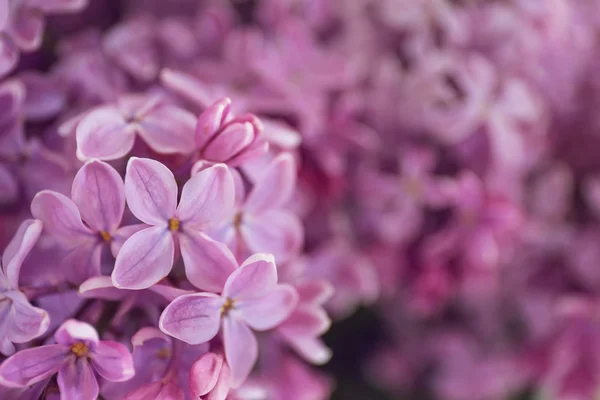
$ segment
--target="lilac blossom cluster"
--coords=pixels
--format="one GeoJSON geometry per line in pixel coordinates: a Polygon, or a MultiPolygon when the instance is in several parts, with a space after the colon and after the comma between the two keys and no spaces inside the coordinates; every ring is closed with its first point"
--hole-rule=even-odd
{"type": "Polygon", "coordinates": [[[327,400],[336,382],[318,367],[333,357],[322,338],[333,321],[345,320],[363,307],[371,307],[384,338],[364,363],[353,367],[388,393],[418,396],[423,392],[442,400],[499,400],[529,392],[547,400],[590,400],[600,392],[600,125],[595,104],[599,99],[600,1],[592,0],[166,0],[0,0],[0,399],[122,400],[327,400]]]}

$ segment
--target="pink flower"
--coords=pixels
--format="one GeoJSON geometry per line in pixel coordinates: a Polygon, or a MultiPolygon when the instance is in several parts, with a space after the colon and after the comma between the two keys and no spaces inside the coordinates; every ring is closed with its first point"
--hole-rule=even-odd
{"type": "Polygon", "coordinates": [[[31,211],[34,216],[44,222],[45,230],[64,248],[69,251],[65,262],[73,268],[69,277],[72,282],[79,283],[90,277],[100,275],[102,249],[110,245],[113,255],[116,255],[122,242],[140,227],[139,226],[119,228],[125,207],[125,193],[123,181],[117,172],[106,163],[95,160],[87,163],[80,169],[73,181],[71,199],[59,193],[45,190],[38,193],[31,204],[31,211]]]}
{"type": "Polygon", "coordinates": [[[94,400],[98,397],[99,389],[96,374],[109,381],[125,381],[134,376],[133,360],[131,355],[125,346],[119,343],[111,341],[100,341],[96,330],[89,324],[72,319],[64,322],[54,335],[57,344],[51,344],[25,350],[19,352],[9,358],[0,365],[0,382],[3,386],[19,388],[29,386],[46,379],[58,372],[58,382],[62,399],[94,400]]]}
{"type": "Polygon", "coordinates": [[[233,269],[222,271],[223,266],[235,264],[231,254],[224,245],[213,240],[203,232],[215,225],[220,224],[233,208],[234,198],[234,181],[228,168],[221,164],[213,166],[193,176],[183,187],[179,204],[177,206],[177,184],[171,171],[161,163],[150,159],[142,159],[133,157],[128,162],[125,180],[125,194],[129,208],[135,217],[151,226],[132,235],[124,244],[118,254],[112,276],[114,286],[118,288],[131,289],[143,289],[151,286],[167,276],[173,266],[176,244],[180,250],[185,265],[187,278],[195,285],[206,290],[220,290],[226,277],[233,269]]]}
{"type": "Polygon", "coordinates": [[[199,156],[201,160],[226,163],[233,167],[237,166],[248,160],[265,154],[269,147],[262,135],[263,128],[258,118],[251,114],[246,114],[235,117],[230,113],[231,99],[225,98],[210,106],[199,116],[196,128],[196,146],[199,151],[199,156]]]}
{"type": "Polygon", "coordinates": [[[35,220],[25,220],[21,225],[2,255],[0,274],[0,352],[8,356],[16,350],[12,343],[24,343],[40,336],[47,330],[50,321],[47,312],[31,305],[26,297],[19,289],[19,275],[21,267],[25,259],[37,241],[42,230],[42,222],[35,220]]]}
{"type": "Polygon", "coordinates": [[[258,344],[251,329],[262,331],[275,328],[288,317],[297,304],[298,296],[295,290],[289,285],[277,284],[277,270],[272,255],[256,254],[249,258],[227,278],[221,295],[210,293],[200,293],[181,296],[172,302],[161,315],[159,326],[162,331],[174,337],[191,344],[198,344],[210,341],[222,329],[226,360],[231,370],[232,387],[238,387],[248,376],[258,357],[258,344]]]}
{"type": "Polygon", "coordinates": [[[226,224],[216,228],[211,233],[212,237],[228,245],[238,259],[243,259],[252,253],[261,252],[268,252],[273,254],[277,262],[285,262],[297,255],[301,248],[303,241],[303,227],[297,216],[284,208],[293,194],[296,186],[296,167],[293,157],[289,154],[280,154],[268,165],[257,179],[252,189],[245,198],[241,192],[244,186],[238,185],[238,193],[235,198],[239,199],[236,211],[231,213],[226,224]]]}
{"type": "Polygon", "coordinates": [[[178,153],[187,154],[193,152],[193,133],[195,122],[195,116],[187,111],[174,105],[167,103],[156,97],[136,95],[126,95],[120,97],[116,104],[103,106],[94,109],[85,115],[78,124],[76,130],[78,156],[83,159],[96,158],[103,160],[112,160],[122,158],[132,150],[137,133],[156,152],[166,154],[178,153]]]}

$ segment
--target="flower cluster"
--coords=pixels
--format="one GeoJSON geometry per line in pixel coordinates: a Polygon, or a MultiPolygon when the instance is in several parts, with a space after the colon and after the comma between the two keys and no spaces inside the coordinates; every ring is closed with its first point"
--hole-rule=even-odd
{"type": "MultiPolygon", "coordinates": [[[[356,360],[353,373],[383,393],[450,400],[504,399],[529,394],[555,400],[589,400],[600,392],[600,245],[600,122],[595,105],[600,96],[596,50],[600,48],[600,0],[518,0],[496,1],[409,0],[0,0],[0,399],[15,399],[327,400],[336,387],[333,377],[316,367],[332,360],[356,360]],[[368,307],[374,326],[343,325],[376,332],[377,343],[362,340],[345,349],[321,338],[332,325],[368,307]]],[[[336,388],[350,399],[342,376],[336,388]]]]}

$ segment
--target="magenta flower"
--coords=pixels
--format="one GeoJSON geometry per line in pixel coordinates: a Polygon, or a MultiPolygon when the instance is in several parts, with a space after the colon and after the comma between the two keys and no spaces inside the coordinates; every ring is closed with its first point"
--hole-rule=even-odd
{"type": "Polygon", "coordinates": [[[0,365],[0,382],[3,386],[19,388],[29,386],[46,379],[58,372],[58,383],[61,394],[61,399],[95,400],[98,396],[99,390],[96,374],[109,381],[117,382],[127,380],[134,376],[133,360],[131,355],[125,346],[119,343],[111,341],[100,341],[96,330],[89,324],[71,319],[63,323],[53,336],[58,344],[51,344],[25,350],[19,352],[9,358],[0,365]]]}
{"type": "Polygon", "coordinates": [[[207,290],[220,291],[226,277],[234,267],[222,272],[223,266],[235,265],[235,261],[224,245],[213,240],[202,232],[222,222],[225,216],[232,212],[234,200],[234,181],[229,169],[223,164],[213,166],[193,176],[183,187],[179,204],[177,205],[177,184],[171,171],[159,162],[149,159],[133,158],[129,159],[125,180],[125,193],[130,210],[139,220],[151,226],[132,235],[124,244],[117,257],[112,277],[114,287],[129,289],[143,289],[151,286],[166,276],[173,266],[176,243],[180,249],[186,270],[186,274],[191,283],[200,288],[207,290]]]}
{"type": "Polygon", "coordinates": [[[196,146],[199,152],[199,158],[206,161],[226,163],[234,168],[248,160],[265,154],[269,147],[262,135],[263,128],[258,118],[251,114],[246,114],[235,117],[230,112],[231,102],[230,98],[224,98],[209,107],[199,116],[196,131],[196,146]]]}
{"type": "Polygon", "coordinates": [[[50,321],[47,312],[31,305],[26,297],[19,289],[19,275],[21,267],[25,259],[37,241],[42,230],[42,222],[35,220],[25,220],[21,225],[2,255],[0,274],[0,353],[7,355],[12,354],[15,350],[13,343],[24,343],[40,336],[47,330],[50,321]]]}
{"type": "MultiPolygon", "coordinates": [[[[288,261],[300,251],[303,241],[303,227],[297,216],[284,208],[294,193],[296,182],[296,166],[293,157],[289,154],[281,154],[271,162],[257,179],[252,189],[242,202],[237,206],[237,210],[231,213],[227,224],[221,226],[211,232],[212,237],[228,245],[238,259],[243,259],[252,253],[263,252],[272,253],[278,262],[288,261]]],[[[240,194],[235,197],[240,199],[245,197],[240,194]]]]}
{"type": "Polygon", "coordinates": [[[119,247],[123,242],[137,227],[126,227],[119,229],[125,206],[125,194],[123,181],[117,172],[109,165],[100,161],[90,161],[81,168],[73,180],[71,199],[59,193],[51,191],[43,191],[37,194],[31,205],[31,213],[43,222],[46,231],[64,248],[69,251],[65,262],[73,268],[70,280],[75,283],[81,283],[86,279],[100,274],[102,249],[109,244],[115,256],[119,247]]]}
{"type": "Polygon", "coordinates": [[[120,97],[115,104],[98,107],[85,115],[78,124],[76,130],[78,156],[83,159],[96,158],[103,160],[112,160],[122,158],[132,150],[137,133],[156,152],[166,154],[178,153],[187,154],[192,152],[194,147],[193,135],[196,118],[189,112],[172,104],[166,103],[157,97],[136,95],[126,95],[120,97]]]}
{"type": "Polygon", "coordinates": [[[162,331],[189,344],[199,344],[212,340],[222,328],[223,341],[227,363],[231,370],[233,388],[238,387],[248,376],[258,357],[258,344],[251,329],[262,331],[275,328],[287,318],[296,306],[299,297],[291,285],[277,284],[277,270],[272,255],[256,254],[249,258],[227,278],[221,295],[210,293],[200,293],[181,296],[173,301],[165,310],[161,316],[159,326],[162,331]]]}

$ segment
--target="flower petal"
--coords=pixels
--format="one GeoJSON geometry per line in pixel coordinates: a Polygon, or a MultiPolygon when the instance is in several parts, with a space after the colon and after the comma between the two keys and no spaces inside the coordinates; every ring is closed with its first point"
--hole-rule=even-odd
{"type": "Polygon", "coordinates": [[[250,373],[258,357],[258,344],[256,338],[251,330],[243,323],[233,318],[229,317],[223,319],[223,333],[224,345],[227,362],[231,370],[231,386],[235,388],[239,387],[246,379],[250,373]]]}
{"type": "Polygon", "coordinates": [[[228,115],[231,104],[231,100],[228,98],[223,98],[206,108],[198,118],[195,135],[195,140],[197,148],[202,148],[210,141],[214,134],[218,131],[228,115]]]}
{"type": "Polygon", "coordinates": [[[131,354],[125,346],[119,343],[111,341],[101,341],[94,348],[90,356],[91,362],[96,372],[104,378],[113,382],[120,382],[128,380],[133,377],[135,373],[133,363],[133,359],[131,354]]]}
{"type": "Polygon", "coordinates": [[[202,290],[218,293],[222,291],[226,281],[229,276],[237,267],[237,263],[231,251],[223,244],[212,239],[203,233],[191,231],[179,236],[181,249],[181,253],[184,263],[187,278],[193,285],[202,290]]]}
{"type": "Polygon", "coordinates": [[[203,150],[201,154],[203,158],[212,161],[226,162],[241,152],[253,142],[255,136],[254,127],[250,122],[236,122],[227,126],[213,138],[203,150]]]}
{"type": "Polygon", "coordinates": [[[45,310],[32,306],[23,293],[16,291],[8,291],[3,294],[12,300],[12,312],[10,318],[10,327],[8,331],[9,339],[14,343],[25,343],[42,335],[48,328],[50,320],[48,314],[45,310]]]}
{"type": "Polygon", "coordinates": [[[177,212],[178,217],[181,221],[184,229],[200,229],[204,230],[207,227],[222,223],[226,217],[232,214],[235,200],[235,187],[233,177],[228,168],[223,164],[217,164],[198,173],[190,178],[190,180],[184,185],[180,202],[177,212]]]}
{"type": "Polygon", "coordinates": [[[224,302],[221,297],[207,293],[200,293],[180,296],[168,305],[160,317],[159,326],[162,331],[178,339],[193,345],[207,342],[216,336],[219,330],[220,320],[220,309],[224,302]]]}
{"type": "Polygon", "coordinates": [[[90,324],[73,319],[69,319],[62,324],[57,330],[54,337],[57,342],[62,345],[69,346],[80,341],[84,341],[94,345],[99,342],[98,334],[94,327],[90,324]]]}
{"type": "Polygon", "coordinates": [[[125,190],[127,203],[131,211],[137,218],[143,222],[151,225],[166,224],[168,220],[175,215],[177,204],[177,195],[178,191],[176,182],[173,174],[166,166],[155,160],[132,157],[128,162],[125,180],[125,190]]]}
{"type": "Polygon", "coordinates": [[[144,116],[138,124],[140,128],[138,133],[153,150],[159,153],[174,153],[189,154],[195,150],[194,143],[194,130],[196,123],[196,117],[191,113],[181,108],[171,105],[162,105],[153,108],[144,116]]]}
{"type": "Polygon", "coordinates": [[[190,372],[190,390],[193,397],[198,398],[207,394],[212,391],[216,384],[222,367],[224,362],[223,356],[215,353],[209,352],[199,358],[192,366],[190,372]]]}
{"type": "Polygon", "coordinates": [[[13,289],[17,289],[20,269],[26,257],[37,242],[42,230],[42,221],[29,219],[22,222],[14,236],[7,246],[2,255],[2,268],[5,275],[13,289]]]}
{"type": "Polygon", "coordinates": [[[105,106],[92,111],[84,116],[77,126],[76,130],[77,150],[84,158],[95,158],[103,160],[113,160],[121,158],[128,154],[133,147],[135,139],[135,131],[128,125],[120,111],[115,106],[105,106]]]}
{"type": "Polygon", "coordinates": [[[82,242],[76,247],[70,249],[61,262],[65,270],[66,279],[73,284],[78,285],[82,283],[86,280],[92,277],[99,276],[101,272],[101,267],[103,244],[95,239],[82,242]]]}
{"type": "Polygon", "coordinates": [[[19,188],[18,183],[16,179],[8,168],[1,164],[0,165],[0,206],[16,201],[19,195],[19,188]]]}
{"type": "Polygon", "coordinates": [[[244,261],[241,267],[234,271],[227,280],[223,292],[223,296],[228,298],[243,299],[248,299],[261,296],[268,293],[276,287],[277,281],[277,271],[273,257],[269,254],[255,254],[244,261]]]}
{"type": "Polygon", "coordinates": [[[254,187],[247,198],[244,208],[245,211],[252,214],[259,214],[269,210],[281,208],[288,202],[296,187],[296,178],[297,174],[295,161],[291,154],[285,153],[278,156],[272,161],[264,172],[258,179],[254,187]]]}
{"type": "Polygon", "coordinates": [[[63,13],[79,11],[86,7],[90,0],[29,0],[28,3],[45,12],[50,14],[55,13],[63,13]]]}
{"type": "Polygon", "coordinates": [[[63,365],[59,371],[57,380],[61,395],[61,398],[68,399],[83,399],[88,400],[97,399],[99,392],[99,388],[98,383],[92,368],[86,358],[77,358],[76,361],[71,361],[63,365]]]}
{"type": "Polygon", "coordinates": [[[32,51],[37,49],[40,47],[44,28],[44,17],[42,12],[21,3],[22,4],[16,7],[11,14],[12,19],[9,23],[9,30],[13,39],[18,47],[26,51],[32,51]]]}
{"type": "MultiPolygon", "coordinates": [[[[210,393],[206,396],[206,400],[226,400],[230,391],[231,387],[231,371],[227,363],[228,362],[224,362],[220,370],[217,381],[215,386],[210,393]]],[[[257,398],[263,398],[262,396],[257,398]]]]}
{"type": "Polygon", "coordinates": [[[88,279],[79,286],[79,295],[84,298],[100,299],[104,300],[117,301],[121,300],[131,292],[121,289],[119,289],[113,286],[111,277],[107,276],[97,276],[88,279]]]}
{"type": "Polygon", "coordinates": [[[267,252],[272,253],[278,263],[286,262],[299,253],[303,243],[303,228],[302,224],[297,217],[289,212],[281,210],[273,210],[261,214],[259,218],[245,217],[240,229],[242,235],[249,249],[253,252],[267,252]]]}
{"type": "Polygon", "coordinates": [[[73,183],[71,196],[73,201],[78,207],[82,217],[92,229],[101,232],[105,232],[111,234],[118,228],[122,218],[125,206],[125,198],[124,183],[117,171],[109,165],[101,161],[93,160],[84,165],[78,172],[75,177],[73,183]]]}
{"type": "Polygon", "coordinates": [[[278,331],[284,336],[288,338],[316,337],[321,335],[327,331],[331,325],[331,321],[327,314],[322,308],[312,307],[303,307],[299,306],[278,328],[278,331]]]}
{"type": "Polygon", "coordinates": [[[175,250],[172,234],[162,226],[148,228],[136,233],[125,242],[117,257],[112,275],[112,280],[115,287],[119,288],[136,290],[148,288],[167,276],[173,265],[175,250]]]}
{"type": "Polygon", "coordinates": [[[23,106],[25,115],[28,120],[41,121],[46,120],[55,116],[63,109],[66,99],[66,94],[53,78],[38,72],[32,71],[28,71],[19,75],[19,78],[25,86],[26,90],[26,95],[25,102],[23,106]]]}
{"type": "Polygon", "coordinates": [[[8,387],[21,387],[28,386],[45,379],[55,374],[64,363],[66,357],[70,350],[69,348],[59,344],[54,345],[47,345],[20,351],[3,362],[0,366],[0,385],[8,387]]]}
{"type": "Polygon", "coordinates": [[[236,303],[236,314],[248,325],[252,328],[259,331],[271,329],[280,324],[288,318],[298,303],[298,294],[294,288],[288,285],[278,285],[276,289],[262,296],[246,300],[240,301],[236,303]]]}
{"type": "Polygon", "coordinates": [[[7,37],[0,37],[0,76],[3,76],[10,72],[15,66],[19,59],[19,52],[14,42],[7,37]]]}
{"type": "Polygon", "coordinates": [[[92,232],[83,225],[79,211],[75,203],[65,196],[56,192],[45,190],[38,193],[31,202],[31,212],[33,216],[43,222],[45,231],[49,232],[59,243],[68,248],[74,247],[83,240],[86,240],[93,236],[92,232]]]}
{"type": "Polygon", "coordinates": [[[121,248],[126,241],[134,234],[144,229],[149,228],[148,224],[136,224],[122,227],[117,230],[112,236],[112,240],[110,245],[112,254],[116,258],[121,248]]]}

